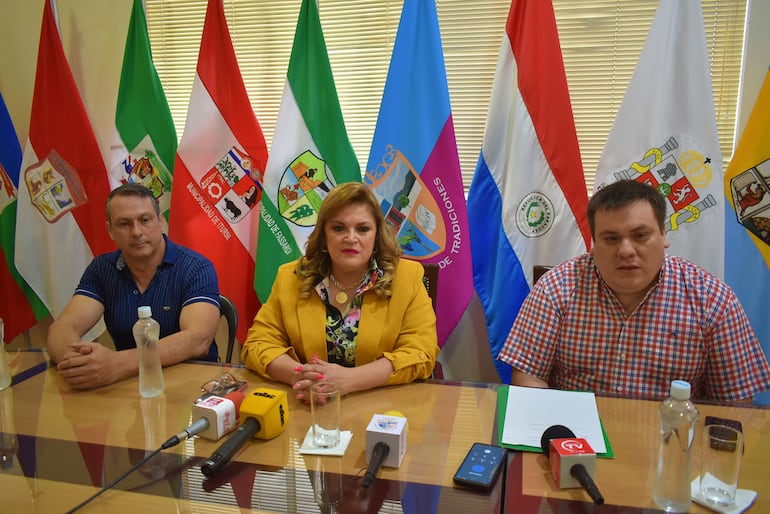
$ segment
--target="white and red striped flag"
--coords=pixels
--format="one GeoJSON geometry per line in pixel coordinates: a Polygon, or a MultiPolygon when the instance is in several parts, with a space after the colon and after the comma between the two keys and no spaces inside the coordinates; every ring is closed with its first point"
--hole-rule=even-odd
{"type": "Polygon", "coordinates": [[[16,227],[15,263],[18,270],[55,318],[70,299],[81,275],[94,256],[115,249],[105,227],[105,203],[110,190],[106,168],[78,90],[65,56],[50,1],[46,1],[43,14],[28,140],[25,147],[19,180],[16,227]]]}
{"type": "Polygon", "coordinates": [[[262,176],[267,159],[267,149],[262,131],[250,103],[236,59],[221,0],[209,0],[200,48],[198,63],[189,106],[186,125],[178,150],[175,164],[168,235],[177,243],[197,251],[210,259],[216,268],[221,293],[232,300],[245,323],[239,323],[237,338],[244,342],[249,320],[253,318],[260,306],[253,284],[260,206],[262,176]]]}

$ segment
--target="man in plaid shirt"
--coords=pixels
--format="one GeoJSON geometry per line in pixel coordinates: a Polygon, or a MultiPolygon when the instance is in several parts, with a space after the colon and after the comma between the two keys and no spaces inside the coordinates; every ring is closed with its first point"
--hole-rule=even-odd
{"type": "Polygon", "coordinates": [[[668,244],[664,226],[666,211],[665,199],[653,187],[632,180],[624,180],[605,186],[590,199],[587,213],[594,246],[590,252],[556,266],[539,280],[523,304],[499,358],[513,367],[512,384],[519,385],[600,392],[642,398],[661,399],[667,397],[672,379],[690,381],[694,398],[750,403],[754,394],[770,389],[770,369],[762,349],[736,296],[726,284],[687,260],[664,254],[668,244]]]}

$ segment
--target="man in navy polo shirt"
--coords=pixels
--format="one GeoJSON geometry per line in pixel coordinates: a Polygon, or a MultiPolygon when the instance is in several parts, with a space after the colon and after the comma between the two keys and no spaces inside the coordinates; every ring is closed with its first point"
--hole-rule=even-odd
{"type": "Polygon", "coordinates": [[[49,328],[46,346],[63,379],[75,388],[82,389],[103,386],[138,374],[138,356],[131,328],[137,319],[137,307],[151,305],[153,318],[159,322],[161,329],[161,364],[166,366],[190,359],[218,360],[217,348],[213,341],[220,318],[218,284],[215,270],[211,262],[199,254],[171,242],[162,231],[163,223],[158,203],[150,189],[138,184],[125,184],[110,192],[106,206],[107,218],[106,227],[119,250],[96,257],[86,269],[72,298],[49,328]],[[83,336],[103,317],[117,352],[97,342],[82,341],[83,336]]]}

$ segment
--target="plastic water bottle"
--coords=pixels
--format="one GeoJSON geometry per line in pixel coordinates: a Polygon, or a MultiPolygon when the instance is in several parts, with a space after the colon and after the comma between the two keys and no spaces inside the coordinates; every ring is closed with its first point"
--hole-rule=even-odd
{"type": "Polygon", "coordinates": [[[139,373],[139,391],[142,397],[152,398],[163,394],[165,388],[160,359],[159,337],[160,331],[160,326],[151,316],[151,306],[142,306],[137,309],[139,318],[132,329],[138,351],[139,373]]]}
{"type": "Polygon", "coordinates": [[[12,372],[11,372],[5,348],[4,333],[4,324],[2,318],[0,318],[0,391],[10,386],[12,382],[12,372]]]}
{"type": "Polygon", "coordinates": [[[0,340],[0,391],[5,389],[11,385],[13,377],[9,366],[8,359],[5,348],[5,343],[0,340]]]}
{"type": "Polygon", "coordinates": [[[676,380],[671,383],[670,396],[663,401],[659,408],[660,418],[660,444],[657,470],[653,493],[653,499],[657,506],[667,512],[688,512],[691,502],[692,461],[691,456],[697,421],[699,413],[696,407],[690,400],[691,386],[687,381],[676,380]]]}

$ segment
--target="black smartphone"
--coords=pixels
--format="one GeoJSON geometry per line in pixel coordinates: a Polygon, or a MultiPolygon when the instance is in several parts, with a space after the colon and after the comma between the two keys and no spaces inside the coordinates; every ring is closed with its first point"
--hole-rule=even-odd
{"type": "Polygon", "coordinates": [[[724,426],[732,428],[742,433],[742,425],[740,421],[731,419],[712,416],[705,416],[704,423],[705,426],[711,426],[710,431],[711,435],[718,437],[724,441],[711,441],[711,447],[715,449],[734,452],[736,445],[734,442],[728,442],[736,437],[733,431],[720,429],[719,426],[724,426]]]}
{"type": "Polygon", "coordinates": [[[506,450],[500,447],[481,443],[474,443],[467,454],[454,476],[454,483],[463,486],[487,490],[493,486],[506,460],[506,450]]]}

